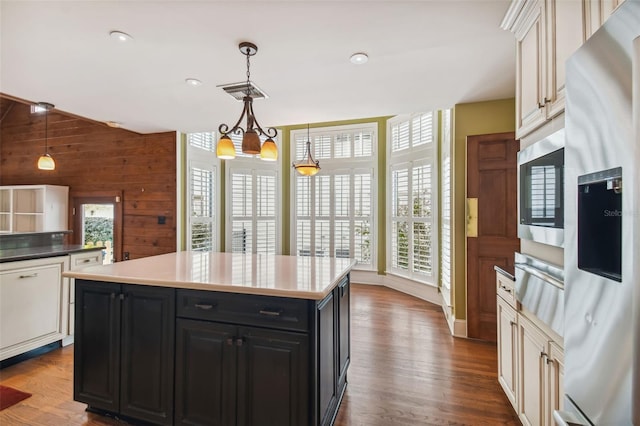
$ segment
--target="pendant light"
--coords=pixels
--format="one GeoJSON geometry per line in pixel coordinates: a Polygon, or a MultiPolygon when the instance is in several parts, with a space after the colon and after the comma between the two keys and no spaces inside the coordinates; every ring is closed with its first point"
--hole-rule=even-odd
{"type": "Polygon", "coordinates": [[[311,153],[311,147],[309,131],[309,123],[307,126],[307,139],[306,146],[305,159],[292,163],[292,165],[297,172],[301,175],[306,176],[313,176],[317,174],[320,170],[319,161],[313,159],[311,153]]]}
{"type": "Polygon", "coordinates": [[[45,113],[45,153],[39,157],[37,164],[38,169],[43,170],[55,170],[55,162],[48,152],[48,118],[49,110],[54,108],[54,105],[49,103],[41,102],[36,105],[41,109],[44,109],[45,113]]]}
{"type": "Polygon", "coordinates": [[[221,124],[218,129],[221,135],[216,151],[219,158],[226,159],[231,159],[235,158],[235,148],[229,136],[230,133],[238,134],[243,133],[242,144],[242,153],[246,154],[255,155],[260,154],[261,159],[269,161],[276,161],[278,155],[277,148],[273,139],[277,136],[277,130],[272,127],[263,130],[256,118],[253,109],[253,98],[251,94],[250,69],[250,57],[257,53],[257,46],[249,42],[243,42],[239,44],[239,51],[246,56],[247,72],[246,92],[243,98],[243,109],[240,117],[234,126],[231,128],[226,124],[221,124]],[[260,135],[267,138],[261,148],[260,143],[260,135]],[[242,121],[246,116],[246,125],[244,129],[240,126],[242,121]]]}

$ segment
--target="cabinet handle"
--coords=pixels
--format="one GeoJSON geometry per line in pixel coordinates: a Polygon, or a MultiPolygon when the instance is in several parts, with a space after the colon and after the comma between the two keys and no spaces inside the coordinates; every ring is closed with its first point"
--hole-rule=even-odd
{"type": "Polygon", "coordinates": [[[92,262],[91,261],[91,259],[85,259],[81,262],[86,263],[92,262]]]}
{"type": "Polygon", "coordinates": [[[236,346],[242,346],[244,342],[244,339],[242,338],[237,338],[236,341],[236,346]]]}
{"type": "Polygon", "coordinates": [[[119,294],[119,298],[121,301],[125,300],[126,296],[124,293],[120,293],[122,294],[119,294]]]}
{"type": "Polygon", "coordinates": [[[516,322],[512,321],[510,321],[510,324],[512,327],[517,325],[516,322]]]}
{"type": "Polygon", "coordinates": [[[548,363],[548,354],[546,354],[543,350],[540,354],[540,358],[545,359],[548,363]]]}
{"type": "Polygon", "coordinates": [[[546,360],[547,365],[551,364],[555,364],[555,360],[551,358],[547,357],[546,360]]]}
{"type": "Polygon", "coordinates": [[[507,286],[500,285],[500,288],[505,291],[509,293],[510,294],[512,293],[512,289],[505,287],[507,286]]]}
{"type": "Polygon", "coordinates": [[[210,304],[196,304],[194,305],[196,309],[207,310],[213,309],[212,308],[216,305],[210,304]]]}
{"type": "Polygon", "coordinates": [[[538,102],[538,108],[544,108],[546,105],[547,104],[551,102],[550,99],[549,99],[545,97],[542,101],[543,102],[538,102]]]}
{"type": "Polygon", "coordinates": [[[227,346],[232,346],[234,342],[234,339],[232,338],[227,338],[226,341],[227,346]]]}
{"type": "Polygon", "coordinates": [[[19,277],[20,279],[33,278],[38,276],[38,273],[31,273],[33,274],[21,275],[19,277]]]}
{"type": "Polygon", "coordinates": [[[259,313],[261,315],[272,317],[278,317],[281,315],[282,311],[283,310],[271,310],[267,308],[260,310],[259,313]]]}
{"type": "Polygon", "coordinates": [[[116,296],[115,293],[112,292],[110,295],[110,297],[112,300],[115,299],[116,296]]]}

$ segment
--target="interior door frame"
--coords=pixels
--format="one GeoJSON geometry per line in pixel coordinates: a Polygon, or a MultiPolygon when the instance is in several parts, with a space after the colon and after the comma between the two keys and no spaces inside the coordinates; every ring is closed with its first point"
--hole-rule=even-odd
{"type": "Polygon", "coordinates": [[[114,227],[113,231],[114,237],[113,247],[114,253],[114,261],[122,261],[123,245],[122,231],[123,229],[123,206],[122,191],[93,191],[89,192],[83,191],[71,191],[69,197],[70,197],[69,226],[73,231],[71,238],[72,244],[83,244],[82,239],[82,223],[81,221],[82,215],[78,214],[81,205],[86,204],[112,204],[114,207],[114,227]]]}

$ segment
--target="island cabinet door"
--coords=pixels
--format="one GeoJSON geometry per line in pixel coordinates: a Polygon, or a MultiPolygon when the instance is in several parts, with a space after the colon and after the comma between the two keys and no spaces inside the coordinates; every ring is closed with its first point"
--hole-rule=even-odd
{"type": "Polygon", "coordinates": [[[117,284],[87,282],[80,280],[76,280],[75,289],[76,293],[75,314],[76,319],[75,328],[74,359],[74,399],[96,408],[114,412],[119,412],[120,380],[120,304],[118,296],[120,292],[121,285],[117,284]]]}
{"type": "Polygon", "coordinates": [[[176,324],[175,425],[199,425],[222,426],[235,424],[236,408],[236,377],[237,367],[236,344],[236,326],[217,323],[178,318],[176,324]]]}
{"type": "Polygon", "coordinates": [[[174,351],[175,319],[175,290],[171,288],[163,288],[139,285],[123,285],[122,295],[121,378],[121,394],[120,413],[138,419],[160,424],[173,424],[174,351]]]}
{"type": "Polygon", "coordinates": [[[318,391],[318,401],[320,424],[325,425],[331,424],[338,400],[337,337],[338,328],[336,323],[337,313],[335,290],[317,304],[317,329],[318,351],[318,378],[319,382],[318,391]]]}
{"type": "Polygon", "coordinates": [[[335,290],[338,300],[338,316],[337,320],[338,336],[338,369],[339,373],[338,384],[338,392],[340,393],[346,384],[347,371],[350,361],[350,286],[348,277],[345,277],[335,290]]]}
{"type": "Polygon", "coordinates": [[[235,341],[238,354],[237,426],[295,426],[312,424],[309,418],[309,339],[307,334],[239,326],[238,337],[235,341]]]}

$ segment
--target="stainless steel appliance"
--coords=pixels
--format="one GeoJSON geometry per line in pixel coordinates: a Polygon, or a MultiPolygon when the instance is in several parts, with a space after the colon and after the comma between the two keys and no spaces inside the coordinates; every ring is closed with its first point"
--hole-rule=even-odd
{"type": "Polygon", "coordinates": [[[565,151],[565,319],[564,323],[565,363],[565,412],[553,413],[559,424],[612,425],[640,425],[640,333],[639,329],[640,305],[640,107],[640,0],[626,0],[607,21],[567,62],[566,82],[565,151]],[[587,185],[590,191],[600,191],[601,200],[581,201],[587,185]]]}
{"type": "Polygon", "coordinates": [[[516,299],[527,309],[559,335],[563,337],[564,331],[564,272],[561,267],[553,265],[531,256],[515,252],[515,283],[516,299]]]}
{"type": "Polygon", "coordinates": [[[518,153],[518,214],[519,218],[518,231],[518,237],[560,247],[564,245],[564,155],[565,133],[562,129],[556,132],[524,149],[518,153]]]}

